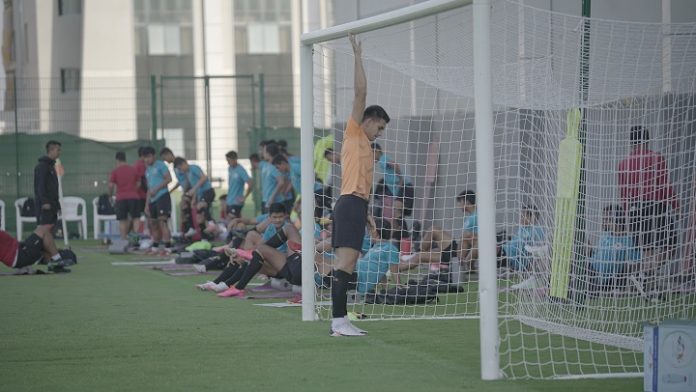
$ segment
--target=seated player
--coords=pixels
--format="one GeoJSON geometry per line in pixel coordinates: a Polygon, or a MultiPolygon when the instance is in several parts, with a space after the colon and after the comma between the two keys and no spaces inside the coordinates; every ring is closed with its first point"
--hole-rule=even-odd
{"type": "Polygon", "coordinates": [[[475,192],[470,190],[465,190],[458,195],[456,200],[459,207],[461,208],[465,215],[461,245],[460,261],[465,270],[470,270],[474,269],[474,261],[478,259],[478,229],[476,203],[476,199],[475,192]]]}
{"type": "MultiPolygon", "coordinates": [[[[245,254],[241,251],[230,249],[226,251],[231,258],[237,261],[241,258],[248,259],[247,263],[239,263],[238,271],[242,271],[237,281],[231,278],[226,282],[229,288],[217,295],[221,297],[239,297],[245,295],[245,289],[247,285],[255,275],[261,272],[268,276],[285,279],[292,285],[301,285],[301,256],[299,251],[301,240],[299,232],[293,225],[285,223],[279,226],[274,223],[271,227],[275,227],[273,236],[260,245],[250,254],[245,254]]],[[[276,209],[284,208],[281,204],[276,209]]]]}
{"type": "Polygon", "coordinates": [[[48,271],[56,273],[66,273],[71,271],[66,266],[75,262],[61,257],[58,261],[52,260],[51,255],[44,246],[43,237],[40,231],[36,230],[24,241],[20,242],[6,232],[0,229],[0,262],[11,268],[20,269],[28,267],[44,260],[49,260],[48,265],[48,271]]]}
{"type": "Polygon", "coordinates": [[[641,258],[640,248],[635,243],[635,238],[626,231],[625,216],[624,209],[618,206],[611,205],[604,208],[603,215],[602,232],[596,247],[592,249],[588,260],[590,268],[597,275],[589,292],[594,292],[616,288],[624,284],[622,277],[624,273],[631,272],[637,269],[641,258]]]}
{"type": "MultiPolygon", "coordinates": [[[[271,211],[267,218],[248,232],[239,249],[248,250],[252,250],[265,243],[275,238],[277,233],[281,231],[288,231],[290,227],[294,228],[288,221],[287,213],[283,204],[279,203],[271,204],[271,211]]],[[[241,278],[243,271],[246,267],[247,263],[240,259],[232,256],[229,264],[216,279],[196,286],[202,290],[224,291],[241,278]]],[[[229,245],[215,249],[236,255],[236,252],[230,252],[231,247],[229,245]]],[[[284,241],[276,245],[281,252],[287,252],[287,247],[284,241]]]]}
{"type": "Polygon", "coordinates": [[[422,263],[439,263],[439,267],[444,270],[449,269],[449,264],[453,257],[457,257],[458,245],[450,233],[437,227],[433,227],[432,229],[424,234],[421,243],[421,251],[413,254],[401,256],[401,263],[398,269],[401,271],[412,269],[422,263]]]}
{"type": "Polygon", "coordinates": [[[539,213],[536,207],[531,206],[523,208],[521,216],[521,224],[518,229],[517,234],[501,245],[500,255],[502,260],[502,265],[506,265],[511,269],[519,271],[526,270],[529,266],[533,256],[526,250],[526,246],[537,246],[542,244],[545,238],[545,232],[543,228],[539,226],[537,222],[539,213]]]}
{"type": "Polygon", "coordinates": [[[364,294],[375,289],[377,284],[384,281],[387,271],[394,273],[398,272],[399,261],[398,250],[392,241],[392,231],[391,226],[387,220],[381,219],[375,219],[375,229],[370,232],[373,244],[366,254],[359,259],[356,266],[357,280],[357,284],[356,289],[359,293],[364,294]]]}

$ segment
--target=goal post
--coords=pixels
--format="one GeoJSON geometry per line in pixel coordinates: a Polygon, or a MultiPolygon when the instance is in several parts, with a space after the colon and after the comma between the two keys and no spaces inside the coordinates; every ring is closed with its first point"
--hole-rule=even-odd
{"type": "Polygon", "coordinates": [[[364,239],[348,310],[361,321],[476,318],[480,321],[481,379],[548,379],[602,377],[635,377],[643,373],[643,324],[696,317],[696,267],[693,243],[696,221],[696,110],[696,23],[663,24],[595,19],[529,6],[526,0],[433,0],[301,36],[301,106],[302,196],[302,228],[314,228],[315,236],[303,235],[303,321],[331,318],[330,290],[335,259],[330,245],[331,207],[337,200],[341,177],[338,157],[353,101],[353,53],[346,37],[358,33],[368,86],[368,105],[380,104],[392,119],[364,159],[375,159],[369,214],[390,227],[364,239]],[[586,45],[590,28],[592,45],[586,45]]]}
{"type": "MultiPolygon", "coordinates": [[[[313,149],[314,124],[313,45],[324,42],[346,37],[350,34],[359,34],[407,22],[472,4],[472,0],[431,0],[418,4],[321,30],[303,34],[301,40],[300,58],[301,74],[301,136],[302,176],[301,193],[306,196],[314,193],[314,178],[306,173],[313,173],[313,149]]],[[[476,175],[478,192],[487,195],[495,195],[494,149],[493,145],[492,106],[490,59],[490,0],[473,0],[474,10],[474,38],[475,108],[477,163],[476,175]]],[[[478,205],[480,232],[479,243],[480,273],[478,292],[481,304],[481,331],[482,379],[491,380],[500,378],[498,350],[498,327],[496,267],[495,197],[483,197],[478,205]]],[[[315,246],[312,236],[303,235],[303,247],[302,276],[304,282],[314,282],[314,260],[315,246]]],[[[305,284],[303,289],[302,317],[304,321],[316,320],[315,299],[315,285],[305,284]]],[[[308,212],[314,210],[314,199],[302,198],[302,227],[314,227],[314,216],[308,212]]]]}
{"type": "MultiPolygon", "coordinates": [[[[347,37],[351,34],[359,34],[402,23],[465,6],[471,4],[473,0],[431,0],[381,14],[320,30],[304,33],[301,38],[300,56],[301,112],[301,141],[302,173],[313,173],[313,157],[314,116],[313,45],[319,43],[347,37]]],[[[304,282],[314,282],[314,261],[315,245],[312,237],[305,235],[302,240],[303,251],[302,270],[302,277],[304,282]]],[[[318,319],[315,308],[315,285],[304,284],[302,290],[303,299],[302,310],[302,317],[305,322],[318,319]]],[[[314,176],[304,175],[301,182],[301,194],[306,195],[314,194],[314,176]]],[[[303,227],[314,227],[314,219],[312,214],[304,213],[301,218],[303,227]]],[[[314,207],[314,199],[305,197],[302,201],[301,207],[303,211],[312,211],[314,207]]],[[[490,0],[484,1],[490,8],[490,0]]]]}

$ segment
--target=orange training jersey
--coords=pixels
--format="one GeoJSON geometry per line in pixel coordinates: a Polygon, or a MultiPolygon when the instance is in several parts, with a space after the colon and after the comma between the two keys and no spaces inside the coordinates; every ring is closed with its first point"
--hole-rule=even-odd
{"type": "Polygon", "coordinates": [[[343,144],[341,152],[341,166],[342,174],[341,195],[345,195],[354,194],[368,201],[371,190],[374,162],[374,157],[368,137],[357,122],[351,116],[348,121],[344,134],[343,144]]]}

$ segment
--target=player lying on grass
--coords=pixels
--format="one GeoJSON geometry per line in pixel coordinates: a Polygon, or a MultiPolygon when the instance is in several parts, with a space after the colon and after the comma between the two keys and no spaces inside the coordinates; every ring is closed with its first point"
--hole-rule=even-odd
{"type": "Polygon", "coordinates": [[[6,232],[0,229],[0,262],[11,268],[20,269],[31,266],[44,260],[49,260],[48,265],[48,271],[56,273],[66,273],[71,271],[65,266],[74,264],[75,260],[69,260],[62,257],[57,261],[51,259],[51,255],[44,245],[43,237],[40,231],[36,230],[24,241],[20,242],[6,232]]]}
{"type": "MultiPolygon", "coordinates": [[[[282,252],[287,252],[287,246],[285,241],[277,241],[279,232],[298,232],[290,223],[284,205],[280,203],[273,203],[270,208],[270,213],[266,219],[257,225],[247,233],[245,238],[239,249],[248,250],[253,250],[264,243],[271,246],[276,247],[282,252]]],[[[227,290],[230,286],[239,281],[246,268],[248,263],[238,258],[232,258],[228,265],[216,279],[196,286],[202,290],[209,290],[219,292],[227,290]]],[[[233,248],[228,244],[215,250],[225,251],[230,254],[229,250],[233,248]]]]}

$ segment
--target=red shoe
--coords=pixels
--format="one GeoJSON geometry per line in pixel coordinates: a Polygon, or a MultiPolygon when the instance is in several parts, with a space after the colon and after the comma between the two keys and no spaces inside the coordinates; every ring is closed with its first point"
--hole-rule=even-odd
{"type": "Polygon", "coordinates": [[[245,290],[240,290],[233,286],[218,294],[217,295],[217,296],[222,298],[231,297],[240,297],[245,295],[245,290]]]}

